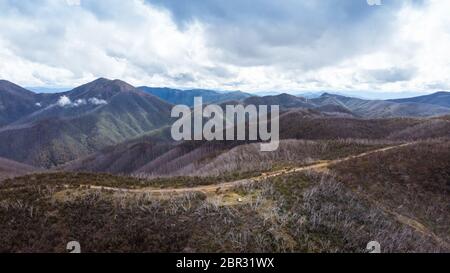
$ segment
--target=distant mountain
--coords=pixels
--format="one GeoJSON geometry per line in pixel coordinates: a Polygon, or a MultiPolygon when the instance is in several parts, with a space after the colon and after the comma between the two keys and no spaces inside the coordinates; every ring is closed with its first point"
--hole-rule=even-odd
{"type": "Polygon", "coordinates": [[[254,96],[258,96],[260,97],[267,96],[274,96],[282,94],[280,92],[272,91],[262,91],[260,92],[254,92],[250,93],[254,96]]]}
{"type": "Polygon", "coordinates": [[[30,115],[0,129],[0,142],[9,144],[0,146],[0,156],[37,166],[50,167],[85,156],[109,145],[116,144],[169,124],[171,105],[149,94],[143,92],[124,82],[117,80],[100,79],[76,88],[71,91],[54,95],[52,102],[45,102],[46,106],[30,115]]]}
{"type": "Polygon", "coordinates": [[[355,114],[362,117],[371,118],[408,117],[426,117],[450,114],[450,108],[448,108],[436,105],[410,102],[400,103],[390,101],[376,100],[366,100],[332,94],[324,93],[321,97],[309,100],[310,102],[319,106],[327,105],[328,104],[341,106],[346,108],[355,114]]]}
{"type": "Polygon", "coordinates": [[[196,89],[190,90],[182,90],[167,88],[138,87],[140,90],[158,97],[161,99],[173,104],[182,104],[190,106],[193,106],[194,101],[194,97],[203,97],[203,103],[219,103],[234,100],[239,101],[252,96],[252,95],[242,92],[238,91],[230,92],[221,92],[209,90],[196,89]]]}
{"type": "Polygon", "coordinates": [[[267,105],[279,105],[281,110],[286,110],[295,108],[312,109],[322,113],[327,113],[334,116],[347,117],[376,118],[411,117],[423,117],[440,116],[450,114],[450,108],[443,107],[438,105],[419,103],[401,103],[379,100],[367,100],[339,95],[333,94],[325,93],[317,98],[305,98],[287,94],[282,94],[273,96],[257,97],[251,97],[244,100],[242,104],[267,105]]]}
{"type": "Polygon", "coordinates": [[[416,97],[401,99],[390,100],[390,101],[400,103],[419,103],[436,105],[450,108],[450,92],[438,92],[428,95],[420,96],[416,97]]]}
{"type": "Polygon", "coordinates": [[[251,97],[244,100],[244,104],[265,105],[279,105],[281,109],[296,108],[315,108],[316,106],[307,99],[287,94],[282,94],[278,95],[261,97],[251,97]]]}
{"type": "Polygon", "coordinates": [[[358,117],[355,114],[344,106],[332,104],[325,104],[321,105],[315,104],[310,98],[305,98],[283,93],[278,95],[271,96],[257,97],[252,97],[248,98],[243,101],[239,102],[235,101],[226,102],[226,104],[233,104],[256,105],[279,105],[281,111],[289,111],[293,109],[305,109],[314,110],[310,113],[320,114],[324,114],[328,116],[341,117],[358,117]]]}
{"type": "Polygon", "coordinates": [[[316,98],[320,97],[324,92],[302,92],[294,94],[296,96],[307,98],[309,99],[316,98]]]}

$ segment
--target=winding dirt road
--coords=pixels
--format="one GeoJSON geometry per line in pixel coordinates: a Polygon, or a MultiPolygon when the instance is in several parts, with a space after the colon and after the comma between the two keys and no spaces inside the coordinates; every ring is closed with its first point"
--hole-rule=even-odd
{"type": "Polygon", "coordinates": [[[313,170],[320,171],[325,169],[334,164],[370,155],[404,147],[414,143],[407,143],[405,144],[397,145],[366,152],[361,154],[350,156],[343,158],[334,160],[324,161],[310,165],[296,168],[285,169],[262,174],[262,175],[250,178],[228,182],[203,186],[180,188],[174,188],[156,189],[152,187],[137,189],[133,189],[98,186],[88,186],[92,189],[105,190],[117,192],[134,193],[143,193],[159,195],[170,194],[181,194],[197,192],[205,193],[211,193],[219,191],[224,191],[238,186],[261,181],[270,178],[282,176],[288,174],[313,170]]]}

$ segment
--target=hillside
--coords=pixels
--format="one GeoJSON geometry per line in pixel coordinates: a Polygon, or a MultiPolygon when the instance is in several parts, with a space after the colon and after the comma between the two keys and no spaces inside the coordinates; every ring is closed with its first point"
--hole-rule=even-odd
{"type": "Polygon", "coordinates": [[[329,117],[311,110],[293,110],[280,115],[280,137],[283,141],[277,151],[269,153],[260,152],[258,144],[236,141],[216,141],[212,142],[190,141],[178,143],[169,143],[164,137],[170,135],[170,128],[156,131],[160,138],[156,138],[151,135],[110,147],[87,157],[66,164],[63,169],[69,171],[109,172],[115,174],[166,175],[194,175],[199,176],[251,171],[260,171],[278,164],[282,165],[291,162],[304,163],[315,158],[324,157],[325,151],[343,149],[352,147],[356,148],[371,147],[397,141],[406,141],[433,138],[443,138],[449,136],[450,122],[444,119],[417,119],[405,118],[365,120],[353,118],[343,118],[329,117]],[[339,144],[342,139],[349,141],[339,144]],[[313,147],[324,147],[322,150],[313,147]]]}
{"type": "Polygon", "coordinates": [[[421,96],[409,98],[401,99],[390,100],[390,101],[400,103],[421,103],[435,105],[450,108],[450,92],[438,92],[428,95],[421,96]]]}
{"type": "Polygon", "coordinates": [[[213,177],[197,178],[146,180],[100,174],[63,173],[30,175],[5,181],[0,187],[0,250],[8,252],[64,252],[67,241],[76,240],[81,243],[84,252],[282,252],[365,252],[367,243],[375,239],[382,244],[382,252],[446,252],[450,250],[448,242],[448,184],[448,142],[430,142],[406,146],[392,146],[382,149],[376,148],[367,153],[352,151],[352,156],[330,161],[321,160],[301,168],[276,170],[250,178],[225,182],[213,177]],[[415,172],[419,158],[425,158],[427,163],[415,172]],[[330,167],[336,172],[335,176],[323,171],[330,167]],[[380,160],[386,160],[386,166],[379,164],[380,160]],[[434,159],[439,160],[439,165],[433,165],[434,159]],[[414,159],[409,158],[413,151],[414,159]]]}
{"type": "Polygon", "coordinates": [[[61,96],[67,93],[51,94],[40,94],[32,92],[13,83],[4,80],[0,80],[0,128],[11,124],[36,113],[38,113],[49,106],[56,103],[61,96]]]}
{"type": "Polygon", "coordinates": [[[450,211],[448,205],[450,201],[450,141],[427,141],[404,147],[399,150],[376,154],[366,157],[359,158],[338,164],[332,168],[345,185],[363,194],[369,199],[381,204],[399,214],[418,221],[442,240],[450,242],[450,211]]]}
{"type": "Polygon", "coordinates": [[[37,97],[34,93],[12,83],[7,81],[0,80],[0,127],[6,125],[39,109],[39,106],[36,105],[37,101],[37,97]]]}
{"type": "Polygon", "coordinates": [[[58,103],[52,104],[39,111],[8,126],[0,129],[0,142],[10,144],[0,146],[0,155],[13,160],[38,166],[47,167],[53,166],[67,162],[100,150],[106,146],[116,144],[169,124],[170,120],[170,105],[151,95],[144,93],[121,81],[112,81],[104,79],[100,79],[68,92],[61,96],[58,103]],[[61,101],[64,95],[63,104],[61,101]]]}
{"type": "Polygon", "coordinates": [[[121,174],[132,173],[146,164],[172,149],[176,145],[168,140],[170,131],[166,129],[157,130],[142,137],[115,145],[107,147],[98,152],[67,163],[57,168],[67,171],[107,172],[105,173],[121,174]]]}
{"type": "Polygon", "coordinates": [[[338,104],[323,104],[323,105],[313,108],[317,111],[330,115],[338,117],[358,117],[358,116],[346,107],[338,104]]]}
{"type": "Polygon", "coordinates": [[[391,139],[399,139],[413,141],[411,140],[416,140],[432,138],[448,138],[450,135],[450,119],[443,117],[435,118],[426,120],[414,126],[409,127],[403,130],[397,131],[390,134],[388,138],[391,139]]]}

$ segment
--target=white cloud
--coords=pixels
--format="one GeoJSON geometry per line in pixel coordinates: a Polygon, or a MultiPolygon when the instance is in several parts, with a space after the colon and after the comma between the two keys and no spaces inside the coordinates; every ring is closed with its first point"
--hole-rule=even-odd
{"type": "Polygon", "coordinates": [[[143,1],[135,0],[126,1],[118,0],[83,1],[83,5],[75,10],[64,1],[34,1],[21,4],[0,1],[0,76],[26,86],[50,85],[69,86],[81,84],[99,77],[118,78],[137,84],[142,83],[162,85],[174,83],[181,75],[207,73],[211,64],[205,50],[201,24],[194,24],[181,31],[172,20],[169,13],[147,5],[143,1]],[[19,8],[17,12],[8,12],[15,5],[24,5],[23,10],[19,8]]]}
{"type": "Polygon", "coordinates": [[[90,98],[89,100],[89,104],[90,103],[94,105],[106,105],[108,102],[106,100],[100,99],[93,97],[95,98],[90,98]]]}
{"type": "Polygon", "coordinates": [[[109,104],[106,100],[95,98],[97,97],[90,98],[86,100],[87,99],[78,99],[74,101],[71,100],[68,96],[64,95],[59,98],[59,99],[56,104],[57,106],[62,107],[76,107],[85,106],[90,104],[96,106],[109,104]]]}
{"type": "Polygon", "coordinates": [[[72,106],[76,107],[86,105],[87,103],[85,99],[77,99],[73,104],[72,102],[72,106]]]}
{"type": "Polygon", "coordinates": [[[64,95],[60,97],[57,103],[58,106],[62,107],[71,106],[72,104],[72,103],[69,97],[68,97],[64,95]]]}
{"type": "MultiPolygon", "coordinates": [[[[277,6],[271,1],[260,0],[256,12],[253,5],[247,6],[238,1],[214,1],[198,4],[199,11],[193,15],[171,12],[162,5],[151,5],[142,0],[58,0],[16,1],[0,0],[0,77],[25,86],[76,86],[99,77],[118,78],[136,85],[230,89],[239,89],[247,91],[266,90],[290,91],[301,90],[377,90],[384,91],[450,89],[450,18],[447,14],[450,9],[450,1],[428,0],[422,5],[410,5],[408,0],[403,1],[405,5],[373,7],[368,10],[364,0],[364,10],[358,9],[348,17],[338,15],[348,11],[340,9],[337,13],[329,3],[321,15],[313,13],[321,6],[315,1],[287,1],[277,6]],[[296,4],[311,10],[310,15],[293,8],[296,4]],[[209,11],[202,9],[215,4],[209,11]]],[[[190,6],[180,10],[185,13],[190,6]]],[[[346,4],[351,13],[353,7],[346,4]]]]}

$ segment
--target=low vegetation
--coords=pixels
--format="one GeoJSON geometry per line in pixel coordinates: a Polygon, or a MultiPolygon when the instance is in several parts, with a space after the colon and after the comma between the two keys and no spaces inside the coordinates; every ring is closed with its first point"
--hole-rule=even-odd
{"type": "Polygon", "coordinates": [[[338,175],[343,183],[371,199],[393,209],[396,212],[423,223],[444,240],[450,241],[450,193],[450,141],[431,140],[404,147],[397,151],[388,151],[384,153],[375,154],[370,157],[363,157],[340,163],[332,168],[338,175]]]}
{"type": "MultiPolygon", "coordinates": [[[[423,222],[425,229],[421,230],[388,211],[393,208],[386,198],[381,205],[344,183],[339,182],[340,178],[326,173],[307,172],[288,174],[251,183],[246,183],[227,190],[219,190],[213,193],[192,192],[162,195],[145,192],[118,192],[102,189],[72,186],[59,182],[50,175],[39,175],[37,180],[26,183],[24,178],[9,179],[0,189],[0,252],[65,252],[66,243],[73,240],[80,241],[83,252],[298,252],[365,252],[367,243],[374,240],[380,242],[383,252],[445,252],[450,250],[446,244],[427,232],[428,224],[423,222]]],[[[99,181],[99,175],[77,174],[72,181],[99,181]]],[[[123,184],[136,183],[131,178],[104,176],[105,180],[116,179],[119,186],[122,179],[131,179],[123,184]]]]}

